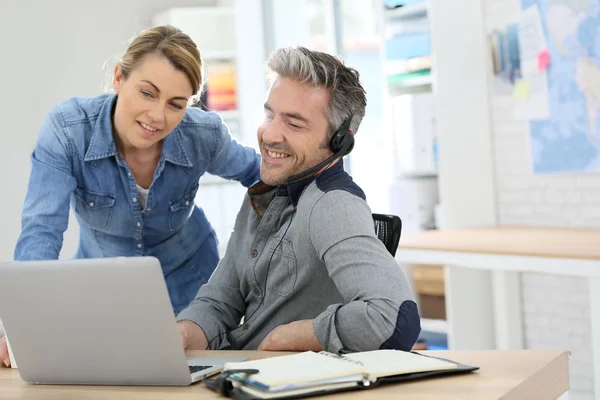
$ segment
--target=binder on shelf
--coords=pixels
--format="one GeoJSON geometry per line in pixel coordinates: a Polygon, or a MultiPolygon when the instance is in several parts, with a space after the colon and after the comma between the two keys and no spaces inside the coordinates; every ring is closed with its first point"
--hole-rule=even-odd
{"type": "Polygon", "coordinates": [[[385,55],[384,70],[393,96],[409,93],[414,89],[418,92],[425,92],[431,90],[431,84],[432,52],[426,1],[407,1],[386,2],[384,6],[389,9],[385,12],[385,55]]]}
{"type": "Polygon", "coordinates": [[[397,35],[387,39],[385,45],[385,55],[387,60],[406,59],[427,56],[431,55],[431,41],[429,32],[415,32],[412,33],[397,35]]]}
{"type": "Polygon", "coordinates": [[[422,93],[431,93],[433,80],[429,71],[422,71],[422,73],[416,74],[400,74],[392,75],[387,77],[389,94],[393,97],[396,97],[408,94],[414,95],[422,93]]]}
{"type": "Polygon", "coordinates": [[[425,0],[384,0],[384,6],[387,8],[394,8],[412,5],[417,4],[424,3],[427,1],[425,0]]]}
{"type": "Polygon", "coordinates": [[[236,83],[236,77],[235,66],[230,62],[215,62],[207,66],[206,102],[207,109],[214,111],[237,110],[236,83]]]}
{"type": "Polygon", "coordinates": [[[428,14],[428,5],[426,1],[421,0],[419,1],[403,2],[404,4],[393,6],[389,5],[385,5],[385,15],[387,19],[396,20],[410,20],[418,18],[426,17],[428,14]]]}
{"type": "Polygon", "coordinates": [[[393,75],[388,75],[387,78],[388,82],[404,82],[412,80],[416,78],[420,78],[421,79],[430,77],[431,73],[431,69],[422,70],[413,72],[401,73],[393,75]]]}
{"type": "Polygon", "coordinates": [[[425,56],[403,60],[389,60],[385,62],[384,67],[384,73],[386,76],[406,74],[412,73],[429,74],[431,71],[432,63],[431,56],[425,56]]]}

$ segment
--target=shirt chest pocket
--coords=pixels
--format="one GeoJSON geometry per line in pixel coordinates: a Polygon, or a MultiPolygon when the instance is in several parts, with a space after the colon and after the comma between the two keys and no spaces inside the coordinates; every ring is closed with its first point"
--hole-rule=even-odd
{"type": "Polygon", "coordinates": [[[295,287],[297,275],[297,263],[292,243],[290,240],[285,239],[281,240],[277,239],[275,243],[277,247],[272,250],[272,258],[269,265],[268,278],[268,289],[274,293],[283,296],[289,295],[295,287]]]}
{"type": "Polygon", "coordinates": [[[176,198],[169,203],[169,228],[175,231],[181,228],[190,215],[193,210],[195,197],[198,190],[199,185],[197,182],[192,188],[188,190],[181,196],[176,198]]]}
{"type": "Polygon", "coordinates": [[[79,186],[75,192],[75,210],[84,221],[92,228],[98,229],[108,227],[114,207],[115,201],[115,196],[108,194],[91,191],[83,187],[79,186]]]}

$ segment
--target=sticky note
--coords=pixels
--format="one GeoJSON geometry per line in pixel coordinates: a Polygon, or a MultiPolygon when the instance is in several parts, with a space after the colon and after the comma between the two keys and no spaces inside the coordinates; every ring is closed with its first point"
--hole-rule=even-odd
{"type": "Polygon", "coordinates": [[[543,71],[547,70],[550,63],[550,56],[548,50],[542,50],[538,55],[538,71],[543,71]]]}
{"type": "Polygon", "coordinates": [[[531,87],[529,82],[524,80],[520,80],[515,82],[515,86],[514,88],[513,95],[514,99],[521,101],[525,101],[529,100],[531,91],[531,87]]]}

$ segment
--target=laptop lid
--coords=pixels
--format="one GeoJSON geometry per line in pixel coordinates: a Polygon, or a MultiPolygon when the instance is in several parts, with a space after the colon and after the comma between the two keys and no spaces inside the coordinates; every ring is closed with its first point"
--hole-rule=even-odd
{"type": "Polygon", "coordinates": [[[191,378],[159,261],[154,257],[116,258],[40,261],[0,263],[0,314],[23,380],[32,383],[132,385],[189,385],[191,378]]]}

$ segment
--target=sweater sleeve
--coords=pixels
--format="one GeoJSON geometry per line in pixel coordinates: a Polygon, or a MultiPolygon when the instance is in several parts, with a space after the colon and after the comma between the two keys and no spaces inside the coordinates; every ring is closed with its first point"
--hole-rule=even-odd
{"type": "Polygon", "coordinates": [[[325,264],[329,275],[343,297],[343,303],[331,305],[313,321],[317,338],[325,350],[338,353],[387,349],[411,350],[420,332],[420,319],[411,289],[401,268],[376,235],[371,210],[363,199],[345,191],[336,190],[325,193],[315,204],[308,222],[311,242],[318,255],[325,264]]]}

